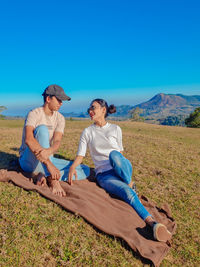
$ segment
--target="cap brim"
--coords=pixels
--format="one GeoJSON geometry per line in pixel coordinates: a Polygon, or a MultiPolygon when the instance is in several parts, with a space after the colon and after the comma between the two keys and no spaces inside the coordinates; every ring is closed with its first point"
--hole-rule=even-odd
{"type": "Polygon", "coordinates": [[[66,95],[64,96],[56,96],[59,100],[63,101],[67,101],[65,100],[69,101],[72,99],[68,96],[66,95]]]}

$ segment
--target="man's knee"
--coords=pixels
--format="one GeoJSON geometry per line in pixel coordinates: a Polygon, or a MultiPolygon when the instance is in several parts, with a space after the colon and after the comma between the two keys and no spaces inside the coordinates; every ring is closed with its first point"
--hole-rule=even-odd
{"type": "Polygon", "coordinates": [[[34,136],[36,137],[40,136],[39,137],[49,138],[49,134],[48,127],[45,125],[40,125],[36,127],[34,131],[34,136]]]}
{"type": "Polygon", "coordinates": [[[48,131],[48,127],[45,125],[43,124],[38,126],[35,128],[36,133],[37,132],[43,131],[41,132],[45,131],[48,131]]]}

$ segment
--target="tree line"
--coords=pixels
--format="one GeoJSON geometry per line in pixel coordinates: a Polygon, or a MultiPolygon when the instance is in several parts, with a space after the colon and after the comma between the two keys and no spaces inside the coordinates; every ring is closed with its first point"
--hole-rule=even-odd
{"type": "MultiPolygon", "coordinates": [[[[4,106],[0,106],[0,113],[3,112],[1,111],[8,109],[4,106]]],[[[4,118],[5,116],[1,114],[0,115],[0,118],[4,118]]]]}
{"type": "MultiPolygon", "coordinates": [[[[184,118],[186,117],[183,115],[172,116],[168,116],[164,118],[160,119],[158,119],[159,124],[163,125],[176,126],[185,126],[193,128],[200,128],[200,107],[198,107],[190,114],[188,118],[184,118]]],[[[136,107],[136,108],[130,111],[132,121],[145,121],[145,117],[141,116],[141,113],[144,111],[138,107],[136,107]]]]}
{"type": "MultiPolygon", "coordinates": [[[[186,117],[182,115],[172,116],[167,116],[166,118],[158,120],[161,125],[179,126],[183,126],[185,125],[188,127],[196,128],[200,128],[200,107],[198,107],[190,114],[188,118],[184,118],[186,117]]],[[[141,116],[141,114],[143,110],[138,107],[136,107],[136,108],[130,111],[132,121],[145,121],[145,117],[141,116]]],[[[8,109],[4,106],[0,106],[0,113],[6,109],[8,109]]],[[[0,119],[6,117],[1,114],[0,115],[0,119]]]]}

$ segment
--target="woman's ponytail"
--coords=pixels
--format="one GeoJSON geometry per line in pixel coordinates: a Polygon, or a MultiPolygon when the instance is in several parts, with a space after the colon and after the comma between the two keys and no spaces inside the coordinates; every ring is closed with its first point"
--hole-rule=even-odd
{"type": "Polygon", "coordinates": [[[112,103],[108,108],[107,112],[111,114],[115,113],[116,112],[116,108],[112,103]]]}

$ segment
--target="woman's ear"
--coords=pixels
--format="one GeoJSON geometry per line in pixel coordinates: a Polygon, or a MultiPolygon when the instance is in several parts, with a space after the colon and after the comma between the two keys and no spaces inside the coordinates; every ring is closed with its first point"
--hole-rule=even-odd
{"type": "Polygon", "coordinates": [[[106,113],[106,107],[103,107],[103,112],[105,116],[106,113]]]}

